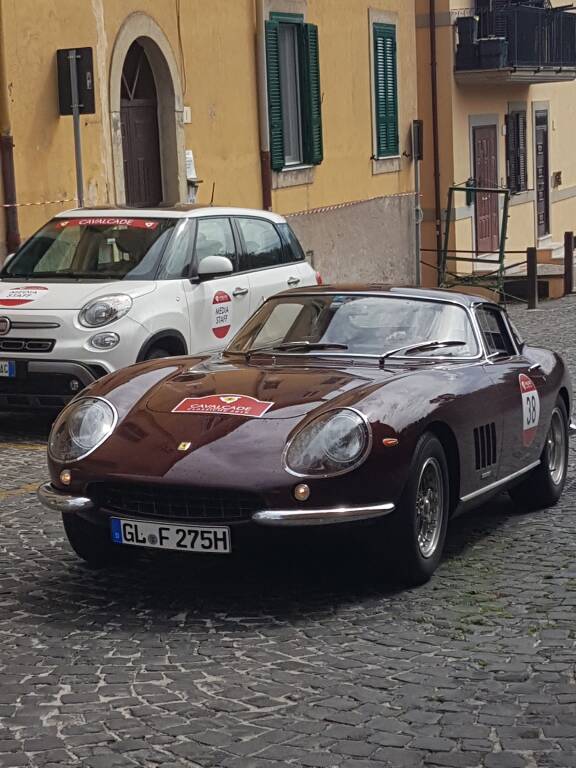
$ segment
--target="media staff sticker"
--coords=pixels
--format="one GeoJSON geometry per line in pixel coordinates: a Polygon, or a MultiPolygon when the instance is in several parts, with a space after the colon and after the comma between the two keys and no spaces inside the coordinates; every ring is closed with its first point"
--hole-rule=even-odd
{"type": "Polygon", "coordinates": [[[190,413],[194,414],[223,415],[252,418],[260,418],[265,415],[274,403],[269,401],[262,401],[252,397],[243,395],[213,395],[195,398],[187,398],[183,400],[173,409],[172,413],[190,413]]]}
{"type": "Polygon", "coordinates": [[[59,220],[56,226],[61,229],[63,229],[70,225],[104,227],[116,227],[134,229],[140,229],[153,231],[158,228],[160,222],[141,219],[125,218],[94,217],[88,218],[78,218],[59,220]]]}
{"type": "Polygon", "coordinates": [[[231,328],[232,320],[232,299],[225,291],[219,291],[214,294],[212,305],[212,331],[215,336],[220,339],[224,339],[228,334],[231,328]]]}
{"type": "Polygon", "coordinates": [[[0,306],[5,307],[17,307],[26,305],[44,296],[48,288],[44,286],[29,285],[12,288],[0,296],[0,306]]]}
{"type": "Polygon", "coordinates": [[[524,374],[519,375],[519,381],[522,398],[523,420],[523,441],[525,447],[529,447],[532,443],[536,435],[540,417],[540,401],[536,386],[532,380],[524,374]]]}

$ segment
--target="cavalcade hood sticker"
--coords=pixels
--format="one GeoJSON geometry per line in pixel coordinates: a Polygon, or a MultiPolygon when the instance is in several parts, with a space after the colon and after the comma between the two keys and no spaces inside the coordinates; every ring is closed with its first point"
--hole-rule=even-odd
{"type": "Polygon", "coordinates": [[[225,415],[254,418],[259,418],[265,415],[274,403],[270,401],[262,401],[252,397],[243,395],[213,395],[195,398],[185,398],[173,409],[172,413],[206,414],[225,415]]]}

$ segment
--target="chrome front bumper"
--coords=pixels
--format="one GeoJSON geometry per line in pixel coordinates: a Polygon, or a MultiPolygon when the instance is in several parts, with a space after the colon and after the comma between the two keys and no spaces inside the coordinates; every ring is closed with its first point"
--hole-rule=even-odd
{"type": "Polygon", "coordinates": [[[570,423],[569,432],[569,436],[572,438],[576,438],[576,423],[572,422],[570,423]]]}
{"type": "MultiPolygon", "coordinates": [[[[252,521],[260,525],[272,527],[319,526],[373,519],[391,514],[395,510],[395,506],[392,502],[378,505],[313,509],[279,510],[269,510],[257,512],[252,516],[252,521]]],[[[95,504],[88,498],[74,495],[58,490],[48,482],[39,487],[37,494],[38,499],[44,506],[52,511],[63,513],[80,513],[95,510],[95,504]]]]}

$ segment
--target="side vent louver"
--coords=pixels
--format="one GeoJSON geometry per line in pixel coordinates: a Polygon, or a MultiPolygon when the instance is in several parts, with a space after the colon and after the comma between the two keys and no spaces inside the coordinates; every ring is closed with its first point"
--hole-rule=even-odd
{"type": "Polygon", "coordinates": [[[474,442],[475,448],[476,470],[480,470],[496,464],[497,458],[497,450],[496,427],[494,422],[490,424],[481,426],[474,429],[474,442]]]}

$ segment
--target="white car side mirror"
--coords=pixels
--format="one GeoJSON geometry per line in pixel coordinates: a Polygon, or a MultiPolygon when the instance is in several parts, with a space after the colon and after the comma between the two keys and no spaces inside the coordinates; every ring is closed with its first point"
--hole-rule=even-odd
{"type": "Polygon", "coordinates": [[[221,276],[232,273],[234,269],[233,265],[230,259],[224,256],[207,256],[202,259],[198,267],[198,278],[201,280],[205,280],[214,277],[221,276]]]}

